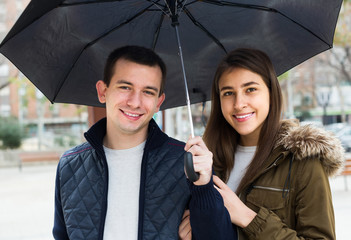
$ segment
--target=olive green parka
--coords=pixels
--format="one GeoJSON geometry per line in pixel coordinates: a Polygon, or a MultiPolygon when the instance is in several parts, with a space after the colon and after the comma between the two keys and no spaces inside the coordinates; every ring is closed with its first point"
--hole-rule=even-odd
{"type": "Polygon", "coordinates": [[[335,223],[331,192],[328,177],[335,175],[342,167],[344,160],[344,151],[339,140],[330,133],[310,125],[300,127],[296,121],[287,120],[282,122],[282,126],[277,137],[274,149],[262,170],[244,189],[239,195],[242,201],[258,214],[249,225],[243,229],[239,228],[239,240],[250,239],[259,239],[263,240],[276,239],[282,240],[297,239],[335,239],[335,223]]]}

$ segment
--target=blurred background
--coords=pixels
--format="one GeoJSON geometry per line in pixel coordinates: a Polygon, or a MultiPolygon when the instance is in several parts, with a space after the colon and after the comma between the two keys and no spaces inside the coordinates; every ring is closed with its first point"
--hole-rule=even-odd
{"type": "MultiPolygon", "coordinates": [[[[84,141],[83,133],[95,122],[103,116],[104,109],[68,104],[51,104],[36,87],[4,57],[0,54],[0,239],[51,239],[51,231],[53,220],[53,200],[55,169],[60,155],[67,149],[84,141]]],[[[284,113],[283,118],[298,118],[302,124],[312,124],[326,129],[334,134],[341,140],[346,152],[351,152],[351,0],[344,0],[335,33],[334,48],[317,56],[303,63],[279,77],[283,92],[284,103],[284,113]]],[[[350,176],[338,176],[330,180],[334,199],[338,239],[350,239],[351,231],[347,226],[348,218],[351,214],[350,176]]],[[[154,118],[163,130],[169,135],[181,140],[186,140],[190,134],[190,129],[186,107],[179,107],[154,114],[154,118]]],[[[29,2],[29,0],[0,0],[0,42],[3,39],[29,2]]],[[[192,105],[192,110],[195,135],[202,135],[210,112],[210,102],[192,105]]]]}

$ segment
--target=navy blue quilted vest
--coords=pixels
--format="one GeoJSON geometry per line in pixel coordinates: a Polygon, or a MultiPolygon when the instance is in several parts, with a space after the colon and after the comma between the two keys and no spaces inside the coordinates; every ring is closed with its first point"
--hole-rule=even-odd
{"type": "MultiPolygon", "coordinates": [[[[102,239],[103,235],[107,204],[108,172],[106,160],[102,146],[102,139],[107,127],[104,119],[95,125],[85,134],[89,143],[85,143],[68,151],[61,157],[57,172],[56,191],[54,236],[58,239],[65,235],[74,240],[83,239],[102,239]]],[[[178,239],[178,228],[184,211],[190,198],[190,194],[184,173],[183,166],[184,143],[178,141],[169,137],[160,130],[152,120],[149,126],[149,133],[143,156],[139,205],[139,226],[138,239],[178,239]]]]}

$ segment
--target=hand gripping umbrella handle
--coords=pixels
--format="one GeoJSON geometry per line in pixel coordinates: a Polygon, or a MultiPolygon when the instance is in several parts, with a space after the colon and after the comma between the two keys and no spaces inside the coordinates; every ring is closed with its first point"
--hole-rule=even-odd
{"type": "Polygon", "coordinates": [[[199,178],[199,173],[195,172],[193,164],[193,157],[191,153],[190,152],[186,152],[184,155],[184,167],[185,173],[188,178],[191,182],[196,182],[199,178]]]}

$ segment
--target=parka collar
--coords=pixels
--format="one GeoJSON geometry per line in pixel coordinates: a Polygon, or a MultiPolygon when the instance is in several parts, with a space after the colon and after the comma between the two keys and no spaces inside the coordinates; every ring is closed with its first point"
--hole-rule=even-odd
{"type": "Polygon", "coordinates": [[[319,158],[328,176],[332,176],[338,173],[342,167],[344,160],[344,150],[339,139],[337,138],[331,133],[321,128],[311,125],[300,126],[297,120],[283,120],[275,142],[275,152],[280,152],[286,154],[293,154],[295,160],[306,161],[312,158],[319,158]]]}

